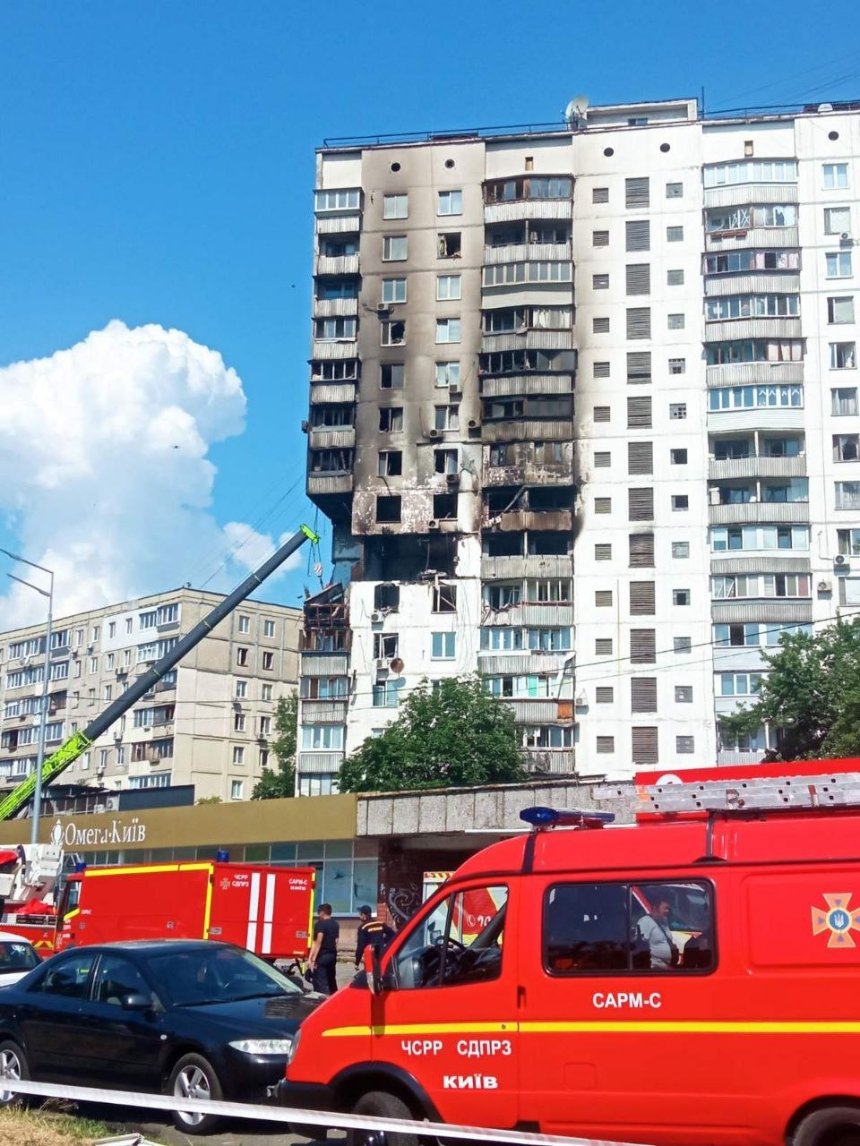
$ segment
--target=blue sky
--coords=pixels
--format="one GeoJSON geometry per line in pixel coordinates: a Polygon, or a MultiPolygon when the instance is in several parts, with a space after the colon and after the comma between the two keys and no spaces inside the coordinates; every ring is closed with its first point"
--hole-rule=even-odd
{"type": "MultiPolygon", "coordinates": [[[[4,443],[0,405],[0,544],[49,561],[88,592],[151,592],[189,580],[227,587],[241,571],[241,562],[224,567],[230,535],[217,533],[227,523],[245,523],[273,538],[315,518],[303,492],[309,329],[314,149],[325,137],[557,121],[568,98],[584,91],[593,103],[699,94],[704,86],[707,109],[860,97],[860,5],[834,0],[824,13],[794,0],[738,5],[509,2],[434,7],[330,4],[298,7],[269,0],[121,4],[99,0],[68,4],[7,0],[0,10],[0,156],[0,398],[20,400],[43,374],[34,364],[12,376],[2,366],[50,357],[118,319],[130,329],[154,323],[218,352],[241,379],[247,401],[244,426],[222,370],[210,400],[234,402],[203,448],[217,469],[210,496],[200,490],[202,456],[189,433],[171,447],[189,459],[194,514],[212,520],[184,546],[180,520],[167,545],[159,541],[158,519],[172,495],[185,500],[182,474],[159,483],[159,457],[148,454],[153,482],[141,470],[109,503],[92,489],[120,491],[115,470],[99,471],[100,435],[76,406],[62,413],[63,447],[93,470],[89,486],[57,479],[50,499],[27,500],[29,450],[45,417],[19,419],[15,442],[4,443]],[[159,559],[130,558],[135,546],[159,559]],[[98,576],[82,577],[100,561],[98,576]]],[[[304,584],[315,585],[302,566],[263,594],[297,604],[304,584]]],[[[77,380],[112,360],[108,345],[79,356],[77,380]]],[[[155,385],[134,380],[135,366],[110,382],[118,388],[155,385]]],[[[23,603],[13,598],[0,621],[13,624],[23,603]]],[[[49,385],[64,387],[64,366],[49,385]]]]}

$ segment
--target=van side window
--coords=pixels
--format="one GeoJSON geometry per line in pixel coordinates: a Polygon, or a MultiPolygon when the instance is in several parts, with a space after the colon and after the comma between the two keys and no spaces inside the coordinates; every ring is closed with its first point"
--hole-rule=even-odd
{"type": "Polygon", "coordinates": [[[393,968],[398,989],[410,989],[451,986],[484,982],[498,978],[501,974],[502,948],[508,890],[506,886],[486,886],[456,892],[441,901],[415,925],[414,929],[396,955],[393,968]]]}
{"type": "Polygon", "coordinates": [[[610,972],[685,972],[714,969],[715,949],[712,885],[698,881],[661,881],[642,883],[569,883],[553,885],[545,895],[543,925],[543,965],[551,975],[610,972]]]}

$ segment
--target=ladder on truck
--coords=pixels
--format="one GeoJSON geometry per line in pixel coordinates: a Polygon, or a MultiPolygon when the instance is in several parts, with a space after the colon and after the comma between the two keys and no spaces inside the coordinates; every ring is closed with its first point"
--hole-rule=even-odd
{"type": "Polygon", "coordinates": [[[685,779],[682,772],[655,783],[637,783],[638,814],[651,817],[700,812],[745,812],[860,807],[860,759],[839,760],[801,761],[752,769],[733,767],[712,769],[713,778],[685,779]]]}

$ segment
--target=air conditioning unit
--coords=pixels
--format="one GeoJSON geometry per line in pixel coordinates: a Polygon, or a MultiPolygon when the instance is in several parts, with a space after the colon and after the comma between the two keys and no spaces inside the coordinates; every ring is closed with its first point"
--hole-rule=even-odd
{"type": "Polygon", "coordinates": [[[817,585],[817,591],[822,594],[825,594],[831,592],[832,588],[831,582],[828,580],[820,580],[817,585]]]}
{"type": "Polygon", "coordinates": [[[474,431],[480,429],[480,422],[476,419],[469,419],[467,423],[467,427],[469,431],[474,431]]]}
{"type": "Polygon", "coordinates": [[[851,234],[847,232],[843,232],[840,236],[840,240],[841,244],[849,245],[853,245],[853,240],[851,234]]]}
{"type": "Polygon", "coordinates": [[[440,530],[440,522],[436,519],[431,519],[428,523],[428,530],[435,531],[440,530]]]}
{"type": "Polygon", "coordinates": [[[377,670],[385,670],[388,666],[387,662],[385,658],[377,658],[375,661],[375,666],[377,670]]]}
{"type": "Polygon", "coordinates": [[[460,473],[452,473],[446,475],[446,481],[449,486],[454,486],[459,484],[460,480],[460,473]]]}
{"type": "Polygon", "coordinates": [[[847,555],[841,554],[837,554],[833,560],[834,568],[837,570],[845,570],[848,566],[848,559],[847,555]]]}
{"type": "Polygon", "coordinates": [[[375,611],[371,613],[371,623],[379,623],[383,621],[383,615],[380,611],[375,611]]]}
{"type": "Polygon", "coordinates": [[[709,500],[710,504],[715,506],[720,504],[720,490],[717,488],[710,488],[709,491],[709,500]]]}
{"type": "Polygon", "coordinates": [[[120,741],[122,738],[122,733],[119,729],[113,732],[113,737],[115,741],[120,741]]]}
{"type": "Polygon", "coordinates": [[[452,382],[449,386],[449,394],[456,395],[462,394],[462,389],[461,384],[458,380],[457,382],[452,382]]]}
{"type": "Polygon", "coordinates": [[[575,705],[579,707],[586,706],[588,702],[587,695],[584,691],[581,691],[576,694],[575,699],[575,705]]]}
{"type": "Polygon", "coordinates": [[[383,301],[378,302],[376,307],[377,313],[382,314],[388,314],[390,310],[390,304],[383,301]]]}
{"type": "Polygon", "coordinates": [[[431,427],[426,430],[426,436],[431,439],[438,439],[441,435],[441,431],[435,427],[431,427]]]}
{"type": "Polygon", "coordinates": [[[301,422],[301,431],[306,434],[309,432],[310,426],[309,421],[305,420],[301,422]]]}

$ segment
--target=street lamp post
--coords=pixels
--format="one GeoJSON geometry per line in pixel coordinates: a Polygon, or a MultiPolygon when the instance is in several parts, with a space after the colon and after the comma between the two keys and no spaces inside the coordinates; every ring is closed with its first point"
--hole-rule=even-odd
{"type": "Polygon", "coordinates": [[[9,573],[6,575],[11,579],[28,587],[48,599],[47,625],[45,641],[45,652],[36,767],[36,782],[34,791],[31,836],[31,843],[38,843],[42,796],[42,770],[45,754],[47,720],[49,701],[54,575],[53,571],[0,547],[0,552],[19,563],[41,571],[49,575],[49,587],[47,591],[32,583],[9,573]]]}

